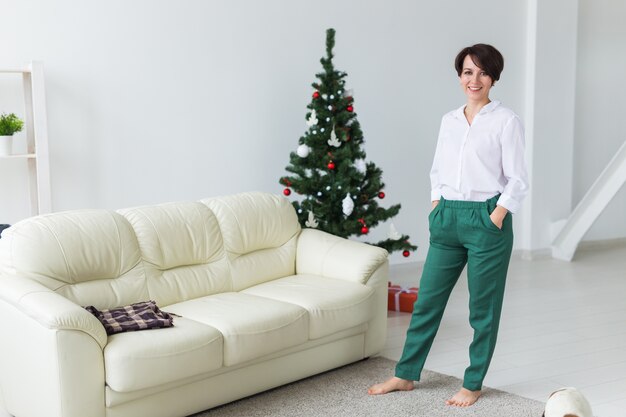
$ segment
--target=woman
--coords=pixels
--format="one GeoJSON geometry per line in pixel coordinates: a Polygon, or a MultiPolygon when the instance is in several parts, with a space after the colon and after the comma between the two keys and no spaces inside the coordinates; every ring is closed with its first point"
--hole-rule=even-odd
{"type": "Polygon", "coordinates": [[[500,77],[504,62],[501,53],[491,45],[477,44],[460,51],[455,60],[455,65],[467,102],[464,106],[443,116],[431,174],[431,199],[433,208],[429,216],[430,245],[421,280],[418,300],[415,305],[402,356],[396,367],[394,377],[369,389],[368,394],[383,394],[393,391],[414,389],[414,381],[419,381],[421,372],[439,325],[451,291],[466,264],[470,297],[470,323],[474,331],[473,340],[469,348],[470,364],[465,372],[462,389],[445,403],[456,406],[469,406],[477,401],[495,346],[503,298],[507,270],[513,244],[512,213],[517,212],[528,189],[527,177],[524,159],[524,136],[522,123],[516,114],[496,101],[489,98],[490,89],[500,77]]]}

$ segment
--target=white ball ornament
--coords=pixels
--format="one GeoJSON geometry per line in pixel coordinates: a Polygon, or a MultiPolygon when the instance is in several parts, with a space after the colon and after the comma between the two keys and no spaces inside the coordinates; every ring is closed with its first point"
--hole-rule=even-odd
{"type": "Polygon", "coordinates": [[[298,156],[302,158],[306,158],[310,153],[311,149],[310,147],[304,144],[302,144],[297,148],[296,152],[298,156]]]}
{"type": "Polygon", "coordinates": [[[328,118],[327,116],[326,121],[329,122],[330,120],[329,116],[328,118]]]}
{"type": "Polygon", "coordinates": [[[328,110],[332,110],[332,106],[330,105],[326,108],[328,108],[328,110]]]}
{"type": "Polygon", "coordinates": [[[328,185],[326,188],[327,191],[330,191],[331,189],[330,185],[329,187],[328,185]]]}
{"type": "Polygon", "coordinates": [[[322,192],[317,192],[317,196],[320,197],[318,196],[322,196],[322,192]]]}
{"type": "Polygon", "coordinates": [[[327,98],[327,94],[322,94],[322,97],[325,101],[327,98]]]}
{"type": "Polygon", "coordinates": [[[330,98],[331,100],[334,99],[334,95],[330,95],[330,98]]]}
{"type": "Polygon", "coordinates": [[[323,133],[325,130],[325,128],[321,128],[320,131],[321,132],[323,133]]]}

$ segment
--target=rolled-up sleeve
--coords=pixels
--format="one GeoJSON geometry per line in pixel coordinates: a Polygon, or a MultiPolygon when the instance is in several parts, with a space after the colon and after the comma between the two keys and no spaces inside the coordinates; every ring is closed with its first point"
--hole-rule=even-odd
{"type": "Polygon", "coordinates": [[[525,154],[525,141],[523,124],[516,115],[506,125],[501,135],[502,164],[503,174],[507,182],[497,204],[505,208],[512,213],[518,212],[521,207],[522,201],[528,192],[529,186],[524,154],[525,154]]]}

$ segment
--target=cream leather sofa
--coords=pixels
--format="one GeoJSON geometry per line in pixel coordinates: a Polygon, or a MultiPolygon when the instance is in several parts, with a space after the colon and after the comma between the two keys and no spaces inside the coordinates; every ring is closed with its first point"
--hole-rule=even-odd
{"type": "Polygon", "coordinates": [[[261,193],[247,193],[192,202],[182,202],[118,210],[80,210],[34,217],[18,223],[5,231],[0,241],[0,411],[20,417],[184,416],[374,355],[382,349],[386,335],[387,251],[311,229],[301,230],[292,206],[284,197],[261,193]],[[81,306],[93,305],[101,310],[151,299],[163,310],[178,315],[170,328],[107,335],[102,324],[81,306]]]}

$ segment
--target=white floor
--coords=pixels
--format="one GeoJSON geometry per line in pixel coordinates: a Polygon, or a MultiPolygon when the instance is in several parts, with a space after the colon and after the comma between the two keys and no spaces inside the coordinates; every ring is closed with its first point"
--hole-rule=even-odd
{"type": "MultiPolygon", "coordinates": [[[[596,417],[626,417],[626,245],[580,250],[572,263],[554,260],[550,258],[528,261],[513,257],[510,266],[498,342],[485,385],[544,402],[549,394],[560,387],[572,386],[581,390],[591,403],[596,417]]],[[[465,272],[455,287],[426,365],[427,369],[461,378],[468,363],[468,347],[473,333],[468,323],[468,296],[465,272]]],[[[387,345],[381,355],[395,360],[399,359],[410,319],[410,313],[389,312],[387,345]]],[[[405,264],[391,267],[390,280],[404,286],[415,286],[421,274],[421,264],[405,264]]]]}

